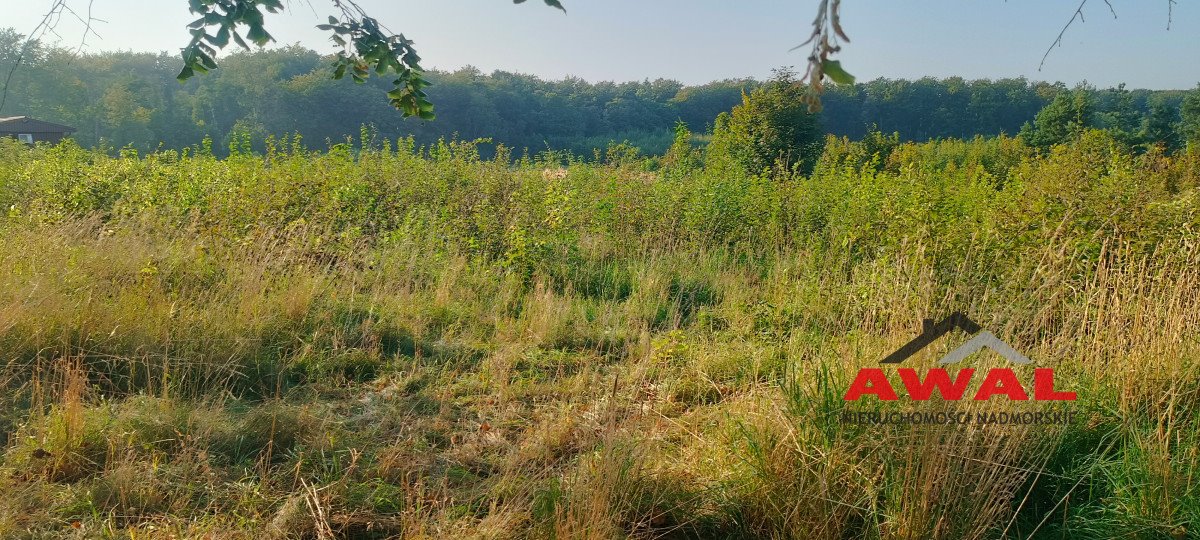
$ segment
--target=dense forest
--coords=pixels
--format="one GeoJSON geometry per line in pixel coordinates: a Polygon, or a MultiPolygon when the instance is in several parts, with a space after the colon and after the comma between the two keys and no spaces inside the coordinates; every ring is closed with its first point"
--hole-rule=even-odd
{"type": "MultiPolygon", "coordinates": [[[[742,94],[763,84],[754,80],[725,80],[693,87],[665,79],[636,82],[591,82],[576,78],[548,81],[529,75],[498,71],[487,75],[474,68],[429,73],[431,98],[438,105],[438,118],[433,122],[404,118],[383,99],[387,81],[371,80],[362,86],[328,78],[328,57],[299,46],[230,55],[216,72],[181,83],[175,81],[180,61],[174,54],[121,52],[77,55],[74,50],[25,44],[23,37],[12,30],[0,30],[0,73],[12,74],[1,116],[26,115],[74,126],[81,145],[145,150],[191,146],[210,136],[219,152],[239,133],[260,142],[268,135],[299,134],[309,147],[324,148],[349,136],[358,137],[364,125],[370,125],[379,137],[413,136],[419,145],[442,139],[486,139],[533,152],[564,149],[585,157],[613,142],[627,141],[649,154],[663,154],[673,141],[675,123],[682,121],[695,133],[708,133],[717,115],[742,102],[742,94]]],[[[1114,130],[1125,142],[1177,142],[1174,130],[1185,91],[1106,89],[1013,79],[970,81],[958,78],[925,78],[915,81],[882,79],[828,90],[820,120],[827,133],[859,139],[875,128],[914,141],[1017,133],[1058,97],[1080,101],[1082,108],[1060,102],[1061,113],[1075,114],[1090,127],[1114,130]]]]}

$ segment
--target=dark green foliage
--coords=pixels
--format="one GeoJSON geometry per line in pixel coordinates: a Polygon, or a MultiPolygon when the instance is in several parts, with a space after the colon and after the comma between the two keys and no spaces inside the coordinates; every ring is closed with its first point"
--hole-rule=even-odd
{"type": "Polygon", "coordinates": [[[1185,97],[1181,105],[1180,112],[1182,117],[1179,132],[1187,144],[1191,146],[1200,145],[1200,85],[1185,97]]]}
{"type": "Polygon", "coordinates": [[[264,14],[258,9],[263,8],[269,13],[278,13],[284,8],[281,0],[230,0],[218,2],[199,0],[188,0],[189,11],[200,17],[188,25],[192,40],[183,50],[184,67],[177,76],[181,81],[217,68],[215,59],[218,50],[227,46],[231,39],[245,50],[250,48],[246,39],[261,47],[274,40],[264,27],[264,14]],[[246,35],[245,40],[239,31],[243,26],[246,35]],[[208,34],[210,28],[216,28],[214,33],[208,34]]]}
{"type": "Polygon", "coordinates": [[[882,133],[877,128],[873,128],[861,142],[865,151],[865,154],[869,161],[877,169],[881,168],[888,161],[894,150],[900,145],[900,138],[899,133],[893,133],[889,135],[882,133]]]}
{"type": "Polygon", "coordinates": [[[968,81],[960,77],[941,79],[927,77],[917,80],[879,79],[851,86],[841,85],[827,89],[823,97],[823,124],[834,134],[862,138],[873,125],[885,132],[898,132],[906,139],[919,141],[947,137],[968,138],[977,135],[1015,134],[1024,122],[1030,120],[1048,100],[1043,94],[1052,85],[1028,81],[1024,78],[968,81]]]}
{"type": "Polygon", "coordinates": [[[679,174],[684,174],[702,166],[702,154],[700,150],[694,147],[692,142],[693,136],[687,125],[681,121],[676,124],[674,141],[671,146],[662,158],[661,162],[664,169],[679,174]]]}
{"type": "Polygon", "coordinates": [[[1159,99],[1150,105],[1150,112],[1143,122],[1140,137],[1145,144],[1160,145],[1166,150],[1171,151],[1178,149],[1181,143],[1179,134],[1176,129],[1179,118],[1179,111],[1164,103],[1159,99]]]}
{"type": "Polygon", "coordinates": [[[1051,146],[1065,143],[1079,136],[1087,128],[1093,126],[1094,105],[1088,92],[1081,87],[1071,92],[1060,92],[1053,101],[1038,113],[1032,124],[1027,123],[1021,130],[1021,137],[1030,145],[1043,150],[1048,150],[1051,146]]]}
{"type": "Polygon", "coordinates": [[[544,272],[556,289],[564,294],[569,292],[587,298],[611,301],[621,301],[629,297],[633,290],[634,278],[628,267],[619,261],[608,258],[596,259],[586,259],[576,256],[570,256],[551,261],[545,264],[544,272]]]}
{"type": "MultiPolygon", "coordinates": [[[[400,34],[392,34],[352,0],[332,0],[333,6],[340,11],[340,17],[329,16],[328,24],[317,25],[319,29],[330,32],[332,41],[339,48],[332,66],[334,79],[341,79],[348,73],[356,83],[364,83],[373,71],[380,76],[391,72],[396,76],[387,94],[388,102],[405,117],[418,117],[425,120],[434,120],[433,106],[424,90],[430,83],[425,79],[413,41],[400,34]]],[[[250,49],[247,39],[259,48],[274,40],[265,28],[264,16],[260,7],[273,14],[285,9],[281,0],[188,0],[189,10],[200,17],[188,25],[193,40],[182,50],[184,66],[176,77],[181,81],[217,68],[216,56],[231,40],[244,49],[250,49]]],[[[566,11],[558,0],[544,0],[546,5],[566,11]]],[[[518,5],[525,0],[514,0],[518,5]]]]}
{"type": "MultiPolygon", "coordinates": [[[[666,153],[675,140],[674,125],[683,120],[703,146],[717,116],[742,102],[742,95],[762,85],[752,80],[725,80],[692,87],[669,80],[618,83],[585,81],[574,77],[554,82],[502,71],[485,74],[471,67],[454,72],[426,72],[428,100],[439,105],[435,123],[405,117],[379,97],[394,89],[385,78],[370,78],[358,86],[331,81],[328,66],[338,58],[299,47],[233,53],[220,59],[221,69],[178,85],[175,79],[177,64],[171,53],[92,53],[76,59],[74,51],[25,42],[24,37],[12,30],[0,30],[0,71],[6,71],[23,51],[24,60],[12,79],[1,115],[27,115],[76,127],[75,139],[85,146],[101,146],[111,153],[129,145],[143,153],[161,148],[183,149],[210,137],[219,156],[251,135],[250,151],[264,152],[266,136],[300,135],[300,142],[289,136],[289,144],[318,149],[359,136],[365,124],[376,141],[412,135],[418,145],[435,144],[440,138],[489,138],[521,155],[526,148],[532,155],[552,148],[587,157],[614,142],[627,141],[650,157],[666,153]]],[[[1013,134],[1066,87],[1017,79],[967,81],[961,79],[881,80],[829,87],[823,97],[822,124],[827,132],[862,140],[873,129],[917,141],[950,137],[969,139],[977,135],[1013,134]]],[[[1126,91],[1136,116],[1145,119],[1154,103],[1161,104],[1164,118],[1178,111],[1184,92],[1135,90],[1126,91]]],[[[1097,116],[1118,108],[1119,91],[1094,91],[1097,116]]]]}
{"type": "MultiPolygon", "coordinates": [[[[564,11],[565,13],[565,9],[562,5],[558,0],[543,0],[547,6],[554,7],[564,11]]],[[[514,4],[522,4],[527,0],[513,0],[514,4]]]]}
{"type": "Polygon", "coordinates": [[[679,276],[671,280],[668,289],[669,298],[676,305],[681,325],[689,325],[700,308],[715,305],[721,300],[721,293],[710,283],[688,276],[679,276]]]}
{"type": "Polygon", "coordinates": [[[749,173],[759,173],[781,164],[786,170],[795,167],[802,171],[811,171],[820,155],[824,142],[824,135],[816,116],[810,113],[804,98],[807,88],[799,84],[794,73],[783,70],[778,72],[773,80],[743,97],[743,103],[732,110],[731,114],[721,116],[715,125],[710,150],[710,159],[730,159],[749,173]]]}
{"type": "Polygon", "coordinates": [[[1135,109],[1132,93],[1125,89],[1125,84],[1121,83],[1116,89],[1112,89],[1104,92],[1111,95],[1110,101],[1112,105],[1109,109],[1099,112],[1096,116],[1101,127],[1109,131],[1116,140],[1128,146],[1132,147],[1141,143],[1140,130],[1143,119],[1141,114],[1135,109]]]}
{"type": "Polygon", "coordinates": [[[376,20],[368,17],[357,20],[340,21],[331,15],[328,24],[318,27],[333,32],[333,40],[340,48],[333,65],[335,79],[342,79],[348,72],[356,83],[363,84],[373,71],[378,74],[395,73],[397,77],[392,83],[393,87],[387,94],[390,104],[406,117],[416,116],[424,120],[434,120],[433,106],[423,89],[431,84],[425,79],[419,64],[420,58],[413,47],[413,42],[402,35],[392,36],[384,34],[376,20]]]}
{"type": "MultiPolygon", "coordinates": [[[[162,147],[180,149],[198,144],[208,135],[217,155],[225,155],[231,143],[246,133],[252,136],[251,151],[265,152],[265,136],[301,135],[299,145],[322,149],[351,137],[358,139],[365,124],[377,141],[412,135],[420,146],[434,144],[441,138],[491,138],[494,142],[533,154],[553,148],[591,157],[593,149],[626,140],[649,155],[663,154],[673,142],[672,128],[679,119],[695,119],[693,125],[705,128],[715,116],[739,103],[742,89],[756,86],[752,81],[726,81],[688,88],[669,80],[622,83],[590,83],[574,77],[556,82],[500,71],[488,75],[470,67],[452,73],[428,72],[429,100],[439,105],[437,122],[406,119],[378,96],[390,90],[386,81],[375,77],[360,85],[342,84],[329,78],[326,67],[337,59],[298,46],[251,52],[236,52],[220,59],[221,69],[178,85],[171,54],[109,53],[85,56],[85,61],[69,61],[72,51],[37,46],[14,75],[3,115],[22,114],[77,127],[74,138],[85,146],[102,146],[112,152],[129,145],[144,153],[162,147]]],[[[12,66],[2,59],[19,51],[22,38],[14,32],[0,33],[0,71],[12,66]]]]}

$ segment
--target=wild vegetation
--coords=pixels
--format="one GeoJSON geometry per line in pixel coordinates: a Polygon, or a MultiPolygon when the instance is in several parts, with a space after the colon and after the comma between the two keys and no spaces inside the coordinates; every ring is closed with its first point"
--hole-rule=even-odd
{"type": "MultiPolygon", "coordinates": [[[[1196,306],[1200,301],[1200,153],[1139,145],[1077,123],[1045,147],[1007,136],[914,143],[873,131],[860,141],[834,137],[798,152],[746,111],[788,117],[765,89],[721,121],[705,149],[680,125],[666,154],[649,160],[628,145],[612,146],[602,160],[515,155],[501,147],[485,160],[474,142],[418,143],[371,133],[315,153],[295,139],[233,137],[223,159],[208,145],[149,153],[88,151],[72,143],[34,148],[0,140],[0,435],[0,536],[7,538],[383,538],[387,537],[670,538],[1187,538],[1200,531],[1200,346],[1196,306]],[[1043,366],[1057,368],[1059,389],[1078,392],[1079,401],[1051,405],[994,401],[954,403],[962,411],[1073,410],[1074,425],[847,425],[838,421],[846,410],[944,410],[944,402],[843,402],[849,378],[915,336],[922,323],[960,309],[1043,366]]],[[[928,366],[956,340],[945,339],[909,362],[928,366]]],[[[982,352],[971,360],[979,368],[1003,361],[982,352]]]]}
{"type": "MultiPolygon", "coordinates": [[[[7,97],[0,116],[25,115],[77,127],[76,140],[85,147],[101,146],[113,154],[128,146],[144,153],[164,149],[180,150],[208,136],[216,142],[215,153],[223,155],[230,141],[249,134],[258,152],[268,135],[300,134],[306,148],[321,149],[357,136],[365,121],[383,138],[414,137],[419,145],[435,144],[438,140],[489,138],[520,153],[527,148],[534,154],[548,150],[567,151],[589,157],[612,142],[628,141],[649,154],[662,154],[671,145],[675,123],[681,121],[696,133],[708,132],[718,114],[740,103],[743,95],[762,85],[763,81],[733,80],[690,86],[669,80],[618,83],[590,82],[575,78],[556,81],[501,71],[486,74],[470,67],[450,73],[431,71],[422,76],[434,85],[425,90],[438,109],[436,122],[404,117],[387,103],[390,81],[376,77],[361,85],[329,79],[330,57],[300,46],[229,55],[215,71],[180,84],[175,78],[181,64],[177,54],[124,52],[77,55],[74,50],[37,44],[27,46],[18,32],[0,29],[0,73],[7,75],[19,57],[23,60],[6,85],[7,97]]],[[[1188,125],[1200,127],[1200,106],[1181,106],[1185,92],[1172,90],[1069,88],[1063,84],[1011,79],[969,81],[955,77],[945,79],[895,80],[884,79],[826,88],[820,121],[823,131],[860,140],[875,129],[912,141],[1016,134],[1048,104],[1077,95],[1086,99],[1085,127],[1119,131],[1124,142],[1180,146],[1174,128],[1184,116],[1195,119],[1188,125]]],[[[1050,138],[1043,147],[1066,140],[1050,138]]]]}

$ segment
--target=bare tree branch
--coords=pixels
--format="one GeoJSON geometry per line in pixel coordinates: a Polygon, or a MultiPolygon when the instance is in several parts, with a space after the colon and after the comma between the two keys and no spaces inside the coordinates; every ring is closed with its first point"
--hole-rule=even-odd
{"type": "Polygon", "coordinates": [[[94,23],[105,21],[92,17],[92,9],[94,0],[88,0],[87,15],[83,17],[69,5],[67,0],[53,0],[49,9],[37,25],[27,36],[15,61],[6,73],[3,87],[0,91],[0,113],[4,109],[12,79],[16,71],[26,60],[31,49],[37,45],[42,38],[49,34],[62,39],[56,30],[64,15],[68,15],[79,21],[84,27],[79,45],[74,54],[78,55],[86,45],[89,34],[100,37],[93,27],[94,23]]]}
{"type": "Polygon", "coordinates": [[[63,7],[64,11],[69,13],[84,26],[80,41],[73,54],[78,57],[86,46],[89,35],[93,35],[98,39],[104,39],[94,29],[94,23],[99,22],[107,22],[107,21],[93,17],[93,8],[95,0],[88,0],[86,16],[82,16],[72,9],[64,2],[63,7]]]}
{"type": "Polygon", "coordinates": [[[1079,5],[1068,22],[1064,26],[1056,38],[1052,43],[1043,56],[1037,71],[1041,71],[1048,57],[1056,46],[1061,46],[1063,38],[1066,32],[1077,19],[1082,22],[1086,22],[1084,19],[1083,9],[1089,0],[1081,0],[1079,5]]]}
{"type": "MultiPolygon", "coordinates": [[[[1077,20],[1082,23],[1085,23],[1083,10],[1089,0],[1082,0],[1074,12],[1071,18],[1066,24],[1044,54],[1039,64],[1038,71],[1041,71],[1045,64],[1047,59],[1055,47],[1060,47],[1064,36],[1066,32],[1077,20]]],[[[1167,0],[1168,10],[1168,15],[1167,30],[1170,30],[1173,20],[1173,10],[1178,0],[1167,0]]],[[[1114,18],[1118,18],[1117,13],[1111,1],[1112,0],[1103,0],[1114,18]]]]}
{"type": "Polygon", "coordinates": [[[1117,14],[1111,2],[1111,0],[1104,0],[1106,4],[1114,18],[1115,19],[1117,18],[1117,14]]]}

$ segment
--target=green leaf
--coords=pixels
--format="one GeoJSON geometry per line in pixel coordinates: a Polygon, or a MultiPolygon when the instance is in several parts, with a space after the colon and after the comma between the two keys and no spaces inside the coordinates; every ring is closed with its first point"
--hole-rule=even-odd
{"type": "Polygon", "coordinates": [[[206,68],[210,70],[217,69],[217,65],[214,59],[209,56],[205,54],[198,54],[197,56],[199,60],[204,66],[206,68]]]}
{"type": "Polygon", "coordinates": [[[822,61],[822,68],[825,74],[836,83],[841,84],[846,84],[851,85],[855,83],[855,77],[849,73],[841,66],[840,61],[827,59],[822,61]]]}
{"type": "MultiPolygon", "coordinates": [[[[559,0],[544,0],[544,3],[548,6],[556,8],[562,10],[565,14],[566,10],[559,0]]],[[[527,0],[513,0],[515,4],[522,4],[527,0]]]]}
{"type": "Polygon", "coordinates": [[[209,41],[214,45],[222,48],[229,44],[230,36],[230,28],[227,26],[222,26],[218,31],[215,37],[209,39],[209,41]]]}
{"type": "Polygon", "coordinates": [[[255,24],[253,23],[249,25],[249,29],[247,33],[247,37],[256,44],[262,46],[270,42],[272,38],[269,33],[267,33],[261,24],[255,24]]]}

